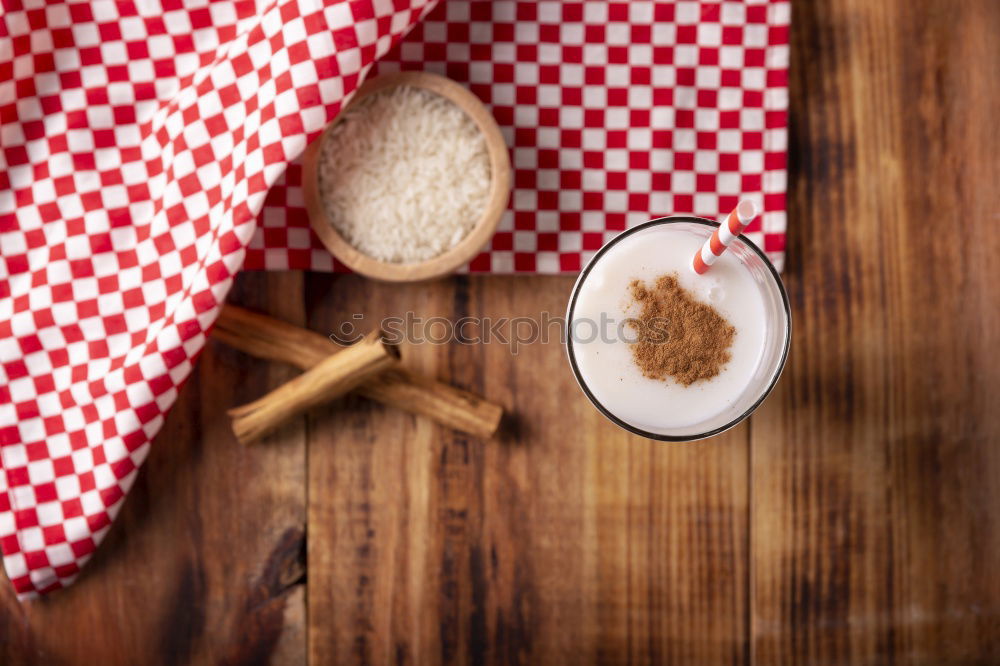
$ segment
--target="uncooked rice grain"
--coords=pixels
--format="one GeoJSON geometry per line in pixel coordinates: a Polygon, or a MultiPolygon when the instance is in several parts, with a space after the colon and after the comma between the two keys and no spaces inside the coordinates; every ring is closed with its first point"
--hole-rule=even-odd
{"type": "Polygon", "coordinates": [[[462,109],[442,96],[411,86],[403,86],[374,94],[348,109],[329,132],[322,145],[319,169],[320,192],[329,221],[350,244],[365,254],[386,262],[410,263],[428,260],[455,246],[475,225],[487,205],[491,176],[486,140],[475,123],[462,109]]]}

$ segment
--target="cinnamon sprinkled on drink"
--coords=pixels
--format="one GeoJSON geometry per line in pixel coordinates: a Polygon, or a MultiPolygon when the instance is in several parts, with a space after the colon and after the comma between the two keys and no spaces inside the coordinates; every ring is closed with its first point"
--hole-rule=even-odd
{"type": "Polygon", "coordinates": [[[681,287],[676,274],[660,276],[651,287],[635,279],[630,285],[631,297],[642,307],[638,317],[631,322],[638,339],[631,347],[634,362],[648,379],[665,380],[670,377],[685,386],[717,376],[731,358],[730,349],[737,330],[710,305],[696,300],[690,292],[681,287]]]}

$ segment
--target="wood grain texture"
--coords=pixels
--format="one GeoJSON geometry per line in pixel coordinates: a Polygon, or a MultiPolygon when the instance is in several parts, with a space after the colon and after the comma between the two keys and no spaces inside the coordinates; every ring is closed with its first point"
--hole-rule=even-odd
{"type": "MultiPolygon", "coordinates": [[[[483,442],[356,396],[322,408],[272,436],[269,445],[246,451],[232,437],[223,410],[259,396],[298,372],[211,344],[171,415],[111,535],[75,586],[34,604],[19,606],[7,586],[0,586],[0,664],[398,663],[403,664],[994,664],[1000,654],[1000,448],[1000,362],[1000,50],[1000,4],[992,0],[794,0],[787,281],[796,319],[790,363],[775,392],[749,423],[715,440],[687,445],[654,444],[617,430],[587,403],[572,379],[559,343],[524,345],[516,356],[500,341],[479,345],[409,345],[403,356],[417,370],[496,399],[512,414],[496,438],[483,442]]],[[[240,277],[232,300],[327,334],[360,311],[369,323],[391,315],[516,317],[563,312],[572,278],[462,277],[426,285],[390,286],[344,276],[251,273],[240,277]]]]}
{"type": "MultiPolygon", "coordinates": [[[[694,663],[739,663],[747,657],[747,428],[699,446],[665,446],[627,434],[606,421],[578,391],[555,333],[551,342],[521,347],[516,357],[500,340],[480,345],[412,345],[403,349],[404,360],[503,404],[517,419],[505,425],[499,437],[485,443],[358,399],[317,417],[310,424],[309,473],[309,614],[311,663],[662,663],[669,659],[694,663]]],[[[346,277],[311,276],[308,281],[311,328],[330,331],[358,311],[369,317],[402,316],[409,308],[421,317],[532,316],[562,312],[573,280],[566,278],[464,278],[432,285],[389,287],[346,277]]]]}
{"type": "Polygon", "coordinates": [[[895,2],[797,2],[794,7],[790,205],[791,242],[786,279],[794,305],[795,332],[790,363],[778,390],[752,423],[753,662],[763,664],[986,664],[1000,659],[1000,580],[995,573],[1000,547],[1000,419],[997,414],[1000,374],[995,350],[1000,346],[1000,121],[1000,4],[991,0],[895,2]]]}
{"type": "MultiPolygon", "coordinates": [[[[6,581],[0,587],[0,663],[13,665],[104,664],[204,664],[301,663],[305,660],[305,434],[302,423],[284,429],[252,456],[235,440],[223,415],[226,408],[248,400],[297,374],[294,369],[256,361],[216,343],[210,342],[160,434],[111,532],[76,584],[37,602],[20,605],[6,581]]],[[[302,275],[242,275],[234,295],[242,301],[302,324],[302,302],[286,295],[302,291],[302,275]]]]}

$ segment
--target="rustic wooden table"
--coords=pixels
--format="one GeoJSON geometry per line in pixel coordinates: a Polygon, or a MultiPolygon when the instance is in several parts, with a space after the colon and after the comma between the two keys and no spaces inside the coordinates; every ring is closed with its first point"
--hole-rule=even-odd
{"type": "MultiPolygon", "coordinates": [[[[159,439],[112,533],[76,586],[37,603],[19,605],[6,585],[0,595],[0,663],[10,664],[383,663],[967,664],[1000,661],[1000,197],[1000,5],[996,0],[799,0],[794,7],[787,282],[795,312],[792,358],[775,393],[750,422],[717,439],[690,445],[663,445],[627,435],[604,420],[577,390],[558,342],[526,346],[515,358],[503,344],[412,347],[404,351],[413,365],[501,402],[515,418],[493,441],[474,440],[356,398],[317,411],[253,449],[235,443],[222,412],[293,376],[295,371],[210,344],[159,439]]],[[[510,316],[563,312],[572,277],[474,277],[403,289],[327,275],[242,275],[232,299],[325,332],[354,313],[510,316]]]]}

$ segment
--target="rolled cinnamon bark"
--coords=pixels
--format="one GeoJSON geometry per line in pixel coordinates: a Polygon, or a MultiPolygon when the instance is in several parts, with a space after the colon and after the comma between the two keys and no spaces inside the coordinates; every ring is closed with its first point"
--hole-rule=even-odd
{"type": "Polygon", "coordinates": [[[343,350],[341,346],[320,334],[269,316],[229,304],[223,306],[211,335],[226,344],[255,357],[283,362],[307,371],[331,355],[343,350]]]}
{"type": "Polygon", "coordinates": [[[344,395],[367,380],[388,369],[399,362],[399,352],[396,347],[386,344],[382,331],[376,330],[357,343],[329,356],[302,374],[259,399],[228,411],[237,438],[244,444],[254,441],[282,423],[312,407],[344,395]]]}
{"type": "MultiPolygon", "coordinates": [[[[420,375],[402,367],[397,367],[370,378],[355,389],[357,393],[385,404],[429,418],[440,424],[484,439],[492,436],[498,428],[503,412],[502,408],[472,393],[420,375]]],[[[212,333],[213,337],[230,346],[256,357],[283,362],[307,370],[344,348],[322,335],[265,315],[231,305],[224,305],[212,333]]]]}

